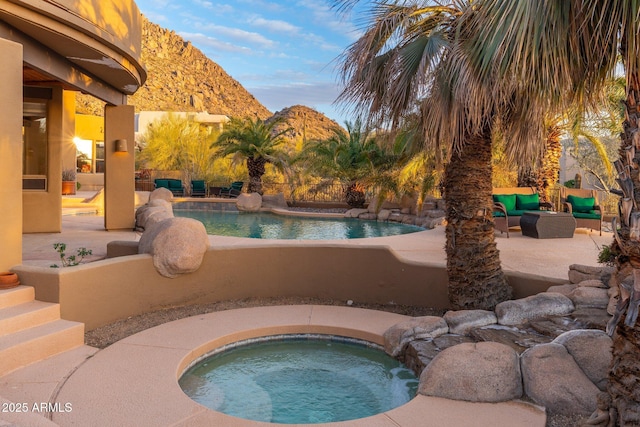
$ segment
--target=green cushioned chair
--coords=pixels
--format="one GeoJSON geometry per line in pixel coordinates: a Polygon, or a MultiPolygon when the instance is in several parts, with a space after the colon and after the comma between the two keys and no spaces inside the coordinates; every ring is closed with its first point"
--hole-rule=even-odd
{"type": "Polygon", "coordinates": [[[229,187],[225,187],[221,188],[220,193],[219,193],[221,197],[229,197],[234,198],[238,197],[241,193],[244,183],[241,181],[236,181],[238,182],[233,182],[229,187]]]}
{"type": "Polygon", "coordinates": [[[602,236],[602,211],[598,202],[598,194],[596,190],[584,189],[577,189],[562,187],[560,189],[560,200],[564,211],[572,214],[576,220],[576,228],[588,228],[592,230],[597,230],[602,236]]]}
{"type": "Polygon", "coordinates": [[[206,185],[204,180],[192,180],[191,183],[191,196],[194,197],[205,197],[206,195],[206,185]]]}

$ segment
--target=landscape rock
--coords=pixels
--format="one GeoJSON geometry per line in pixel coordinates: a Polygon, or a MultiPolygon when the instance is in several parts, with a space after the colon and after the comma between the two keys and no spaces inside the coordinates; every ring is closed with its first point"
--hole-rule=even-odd
{"type": "Polygon", "coordinates": [[[364,220],[377,220],[378,216],[376,213],[372,213],[368,212],[359,215],[358,218],[364,220]]]}
{"type": "Polygon", "coordinates": [[[558,344],[562,344],[585,374],[600,390],[605,391],[608,379],[608,375],[612,360],[612,339],[602,330],[576,330],[567,332],[557,337],[553,342],[558,344]]]}
{"type": "Polygon", "coordinates": [[[568,296],[572,291],[578,287],[578,285],[576,284],[564,284],[562,285],[554,285],[549,287],[546,292],[559,293],[563,295],[568,296]]]}
{"type": "Polygon", "coordinates": [[[497,319],[495,314],[493,311],[479,310],[460,310],[458,311],[447,311],[443,317],[448,325],[450,333],[464,335],[472,329],[481,327],[497,323],[497,319]]]}
{"type": "Polygon", "coordinates": [[[378,214],[376,218],[380,221],[386,221],[388,220],[390,215],[391,215],[391,210],[385,209],[381,209],[378,214]]]}
{"type": "Polygon", "coordinates": [[[583,287],[590,287],[605,288],[607,287],[602,280],[598,279],[589,279],[578,283],[578,286],[583,287]]]}
{"type": "Polygon", "coordinates": [[[162,187],[156,189],[149,194],[149,202],[158,199],[164,200],[168,202],[171,202],[173,198],[173,194],[166,188],[162,187]]]}
{"type": "Polygon", "coordinates": [[[178,217],[180,218],[169,218],[145,230],[140,239],[139,248],[139,253],[147,253],[152,255],[155,268],[164,277],[173,278],[183,274],[194,272],[200,267],[203,257],[209,246],[209,240],[203,224],[195,219],[178,217]]]}
{"type": "Polygon", "coordinates": [[[425,316],[421,317],[416,317],[406,321],[398,323],[390,328],[383,334],[385,351],[389,354],[395,357],[399,355],[407,344],[412,340],[432,338],[448,333],[448,327],[446,322],[443,318],[436,316],[425,316]]]}
{"type": "Polygon", "coordinates": [[[574,310],[574,306],[571,300],[564,295],[557,293],[546,292],[520,299],[505,301],[497,305],[495,311],[499,324],[506,325],[518,325],[523,323],[527,320],[556,315],[564,315],[569,313],[574,310]]]}
{"type": "Polygon", "coordinates": [[[576,284],[586,280],[600,280],[603,274],[603,267],[587,266],[585,265],[573,264],[569,266],[569,272],[568,274],[570,282],[576,284]]]}
{"type": "Polygon", "coordinates": [[[575,307],[591,307],[606,308],[609,302],[609,298],[607,289],[594,287],[586,287],[580,286],[568,295],[575,307]]]}
{"type": "Polygon", "coordinates": [[[506,345],[510,347],[519,354],[531,347],[539,344],[551,342],[552,338],[529,329],[523,329],[496,324],[474,329],[468,333],[476,341],[496,342],[506,345]]]}
{"type": "Polygon", "coordinates": [[[144,230],[166,219],[174,216],[172,206],[170,202],[160,198],[156,199],[152,199],[146,204],[136,210],[135,219],[136,229],[144,230]]]}
{"type": "Polygon", "coordinates": [[[525,394],[538,404],[544,406],[551,413],[590,415],[596,408],[596,400],[599,390],[585,374],[563,345],[556,343],[536,345],[524,352],[521,357],[521,367],[525,394]]]}
{"type": "Polygon", "coordinates": [[[463,343],[444,350],[433,359],[420,376],[419,393],[424,395],[475,402],[501,402],[521,398],[523,390],[522,380],[518,355],[512,348],[498,343],[488,342],[480,343],[463,343]]]}
{"type": "Polygon", "coordinates": [[[418,340],[411,341],[406,347],[400,358],[401,361],[418,376],[419,376],[427,365],[444,349],[463,343],[469,343],[476,342],[473,338],[466,336],[451,334],[444,334],[432,339],[418,340]]]}
{"type": "Polygon", "coordinates": [[[345,212],[345,217],[350,218],[358,218],[361,214],[368,213],[368,209],[358,208],[353,208],[345,212]]]}
{"type": "Polygon", "coordinates": [[[237,197],[236,202],[237,211],[255,212],[259,211],[262,205],[262,196],[258,193],[242,193],[237,197]]]}

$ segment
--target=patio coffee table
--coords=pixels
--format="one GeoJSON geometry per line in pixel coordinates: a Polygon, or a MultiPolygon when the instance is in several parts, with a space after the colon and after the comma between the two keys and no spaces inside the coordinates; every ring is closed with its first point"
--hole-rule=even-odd
{"type": "Polygon", "coordinates": [[[531,211],[522,213],[520,221],[521,230],[523,235],[526,236],[540,239],[553,238],[572,238],[576,227],[576,220],[570,213],[566,212],[540,211],[531,211]]]}

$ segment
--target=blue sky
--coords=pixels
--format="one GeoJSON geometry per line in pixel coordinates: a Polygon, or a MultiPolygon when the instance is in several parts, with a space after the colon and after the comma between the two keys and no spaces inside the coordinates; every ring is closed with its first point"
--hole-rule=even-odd
{"type": "Polygon", "coordinates": [[[255,96],[265,107],[274,112],[293,105],[300,104],[316,109],[341,124],[347,119],[341,107],[333,104],[339,92],[339,79],[336,59],[360,34],[351,17],[338,14],[327,0],[242,0],[217,2],[208,0],[136,0],[139,9],[149,20],[163,27],[174,31],[202,51],[255,96]]]}

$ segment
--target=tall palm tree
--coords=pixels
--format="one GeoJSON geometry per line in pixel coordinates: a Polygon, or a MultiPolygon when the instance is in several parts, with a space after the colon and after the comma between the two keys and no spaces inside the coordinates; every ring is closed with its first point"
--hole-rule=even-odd
{"type": "Polygon", "coordinates": [[[363,207],[365,202],[365,189],[363,181],[376,175],[375,170],[385,161],[383,152],[376,139],[365,130],[361,121],[357,120],[355,123],[345,122],[346,131],[340,127],[334,127],[332,131],[333,135],[325,140],[313,140],[305,143],[295,162],[303,164],[311,171],[330,180],[337,179],[343,184],[345,200],[350,207],[363,207]]]}
{"type": "MultiPolygon", "coordinates": [[[[473,60],[478,75],[527,76],[521,79],[530,99],[536,98],[553,105],[565,101],[558,96],[568,87],[571,93],[588,96],[596,93],[615,72],[621,56],[626,79],[625,114],[621,136],[620,158],[617,165],[622,191],[621,205],[631,206],[633,213],[639,212],[640,202],[640,177],[637,171],[640,144],[640,2],[635,0],[565,1],[528,1],[484,0],[479,7],[476,38],[469,43],[476,47],[476,56],[473,60]]],[[[637,367],[640,356],[640,328],[637,323],[638,308],[640,304],[640,242],[631,235],[629,224],[621,218],[621,229],[615,230],[618,237],[613,245],[617,263],[621,268],[630,264],[633,269],[634,284],[629,288],[621,287],[616,313],[608,328],[609,333],[614,333],[613,362],[609,378],[608,391],[612,410],[606,414],[617,414],[617,418],[604,422],[608,425],[640,425],[640,372],[637,367]]]]}
{"type": "Polygon", "coordinates": [[[249,118],[232,118],[212,146],[220,149],[223,156],[232,155],[234,162],[246,161],[249,177],[248,192],[263,193],[262,186],[262,177],[266,171],[266,164],[270,163],[280,169],[286,169],[288,155],[281,147],[286,141],[284,135],[291,131],[290,127],[275,131],[278,125],[284,122],[285,118],[279,118],[266,122],[256,117],[255,119],[249,118]]]}
{"type": "MultiPolygon", "coordinates": [[[[355,107],[355,111],[376,122],[382,121],[394,128],[407,113],[418,114],[422,121],[424,143],[438,154],[443,151],[449,153],[442,185],[447,207],[446,244],[450,304],[455,308],[490,308],[511,297],[511,289],[502,270],[495,240],[492,213],[491,157],[493,131],[500,125],[514,140],[521,136],[520,154],[532,157],[539,152],[541,138],[522,137],[526,135],[541,135],[541,130],[533,126],[516,126],[525,117],[530,124],[541,123],[542,109],[530,104],[514,104],[519,88],[514,79],[479,79],[468,65],[469,48],[460,42],[468,36],[467,22],[476,11],[477,2],[455,0],[446,5],[435,2],[415,1],[377,2],[372,6],[370,23],[363,36],[350,47],[341,58],[344,89],[339,100],[355,107]]],[[[345,8],[354,5],[356,0],[336,2],[345,8]]]]}

